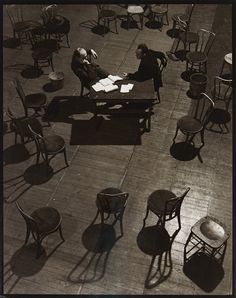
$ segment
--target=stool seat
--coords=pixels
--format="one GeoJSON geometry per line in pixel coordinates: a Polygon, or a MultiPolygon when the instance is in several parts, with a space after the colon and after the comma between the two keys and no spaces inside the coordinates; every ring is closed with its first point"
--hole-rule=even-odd
{"type": "MultiPolygon", "coordinates": [[[[148,201],[148,205],[150,210],[155,213],[163,213],[165,210],[165,206],[167,201],[171,199],[176,197],[176,196],[173,192],[166,190],[159,190],[155,191],[149,196],[148,201]]],[[[167,213],[170,212],[172,206],[171,205],[167,205],[167,213]],[[169,211],[168,209],[169,206],[169,211]]]]}
{"type": "Polygon", "coordinates": [[[164,14],[169,10],[167,8],[157,5],[156,5],[150,9],[152,10],[151,11],[156,14],[164,14]]]}
{"type": "Polygon", "coordinates": [[[134,5],[129,5],[127,11],[128,13],[133,14],[140,14],[144,13],[144,8],[143,10],[142,6],[134,5]]]}
{"type": "Polygon", "coordinates": [[[186,59],[191,61],[193,63],[205,62],[207,61],[207,57],[204,53],[200,52],[188,52],[186,55],[186,59]]]}
{"type": "Polygon", "coordinates": [[[116,17],[116,15],[115,11],[109,10],[104,9],[104,11],[103,9],[100,13],[100,17],[103,18],[109,19],[108,18],[112,19],[116,17]]]}
{"type": "Polygon", "coordinates": [[[47,233],[54,230],[55,229],[60,225],[61,221],[61,217],[59,213],[55,208],[49,207],[41,207],[43,208],[36,209],[31,215],[37,224],[38,230],[38,231],[40,234],[47,233]]]}
{"type": "Polygon", "coordinates": [[[225,225],[215,218],[214,218],[210,216],[207,216],[202,218],[192,227],[191,231],[199,238],[205,242],[205,243],[213,248],[217,248],[221,246],[229,237],[229,233],[226,229],[225,225]]]}
{"type": "Polygon", "coordinates": [[[63,138],[57,135],[50,135],[45,137],[44,136],[44,140],[45,148],[41,143],[39,144],[43,146],[39,146],[42,147],[41,150],[45,151],[49,154],[53,154],[60,151],[64,149],[65,145],[65,142],[63,138]]]}
{"type": "Polygon", "coordinates": [[[196,133],[200,131],[201,131],[202,127],[202,123],[198,120],[193,118],[193,117],[188,116],[184,116],[178,120],[177,124],[180,129],[180,130],[184,131],[188,131],[190,133],[196,133]]]}
{"type": "Polygon", "coordinates": [[[43,59],[49,57],[52,53],[49,49],[45,48],[38,48],[34,50],[32,54],[33,59],[37,60],[39,59],[43,59]]]}
{"type": "Polygon", "coordinates": [[[229,64],[232,65],[232,53],[229,53],[224,56],[224,60],[229,64]]]}

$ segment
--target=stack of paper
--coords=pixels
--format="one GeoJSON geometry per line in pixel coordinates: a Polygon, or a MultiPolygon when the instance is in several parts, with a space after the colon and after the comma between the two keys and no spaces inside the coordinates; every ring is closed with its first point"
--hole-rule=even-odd
{"type": "Polygon", "coordinates": [[[105,93],[106,92],[110,92],[118,89],[120,88],[116,85],[111,84],[109,85],[104,88],[105,93]]]}
{"type": "Polygon", "coordinates": [[[92,87],[96,92],[100,91],[104,91],[104,87],[105,88],[101,83],[97,82],[96,84],[92,85],[92,87]]]}
{"type": "Polygon", "coordinates": [[[123,84],[122,83],[120,92],[123,93],[127,93],[132,90],[133,86],[135,85],[133,84],[129,84],[125,85],[123,84]]]}
{"type": "MultiPolygon", "coordinates": [[[[124,78],[114,75],[109,75],[107,78],[101,79],[96,84],[92,85],[92,87],[96,92],[101,91],[109,92],[115,90],[117,90],[119,87],[116,85],[114,85],[114,81],[115,82],[119,80],[121,80],[124,78]]],[[[131,83],[130,85],[132,85],[131,83]]]]}

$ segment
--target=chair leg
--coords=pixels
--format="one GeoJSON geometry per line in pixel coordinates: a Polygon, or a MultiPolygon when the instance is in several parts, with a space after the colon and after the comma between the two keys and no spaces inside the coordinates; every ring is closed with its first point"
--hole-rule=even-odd
{"type": "Polygon", "coordinates": [[[130,16],[128,12],[127,19],[127,30],[129,30],[130,24],[130,16]]]}
{"type": "Polygon", "coordinates": [[[38,259],[39,258],[41,254],[42,248],[41,244],[42,240],[41,241],[38,237],[36,241],[37,246],[36,259],[38,259]]]}
{"type": "Polygon", "coordinates": [[[81,82],[81,90],[80,97],[83,97],[84,87],[84,86],[81,82]]]}
{"type": "Polygon", "coordinates": [[[68,47],[69,48],[70,48],[69,37],[67,33],[66,35],[66,39],[68,47]]]}
{"type": "Polygon", "coordinates": [[[157,102],[160,103],[161,102],[160,97],[160,93],[158,88],[156,92],[157,98],[157,102]]]}
{"type": "Polygon", "coordinates": [[[168,11],[165,15],[166,15],[167,26],[169,26],[168,11]]]}
{"type": "Polygon", "coordinates": [[[27,243],[30,235],[30,229],[27,227],[25,240],[24,245],[24,247],[27,243]]]}
{"type": "Polygon", "coordinates": [[[65,241],[64,237],[63,237],[61,225],[60,225],[58,229],[59,229],[59,233],[61,238],[63,242],[65,241]]]}
{"type": "Polygon", "coordinates": [[[117,18],[115,18],[115,24],[116,34],[118,34],[117,25],[117,18]]]}
{"type": "Polygon", "coordinates": [[[175,135],[173,139],[173,143],[175,143],[175,140],[177,136],[179,128],[177,124],[176,131],[175,135]]]}
{"type": "Polygon", "coordinates": [[[181,223],[180,214],[178,214],[177,219],[178,219],[179,231],[181,228],[181,223]]]}
{"type": "Polygon", "coordinates": [[[143,14],[140,14],[140,18],[141,30],[143,30],[143,14]]]}
{"type": "Polygon", "coordinates": [[[143,227],[141,228],[144,228],[146,223],[146,220],[148,216],[149,212],[149,207],[147,206],[146,214],[143,220],[143,227]]]}
{"type": "Polygon", "coordinates": [[[120,219],[120,226],[121,234],[123,237],[124,232],[123,234],[123,212],[120,216],[119,221],[120,219]]]}
{"type": "Polygon", "coordinates": [[[54,68],[52,58],[51,56],[49,59],[52,70],[54,73],[54,68]]]}
{"type": "Polygon", "coordinates": [[[204,138],[204,130],[202,130],[200,134],[201,138],[202,145],[199,147],[201,148],[205,145],[204,138]]]}
{"type": "Polygon", "coordinates": [[[66,153],[66,149],[63,150],[65,162],[68,168],[69,165],[67,159],[66,153]]]}

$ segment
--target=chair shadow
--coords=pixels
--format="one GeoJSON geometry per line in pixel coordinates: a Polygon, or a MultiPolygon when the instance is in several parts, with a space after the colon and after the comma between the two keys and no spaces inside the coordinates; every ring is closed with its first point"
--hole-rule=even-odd
{"type": "Polygon", "coordinates": [[[57,96],[52,99],[52,100],[48,106],[47,105],[47,110],[44,118],[52,122],[60,122],[73,123],[74,119],[69,117],[76,114],[85,114],[94,110],[94,105],[92,101],[88,98],[81,97],[77,96],[57,96]]]}
{"type": "Polygon", "coordinates": [[[23,144],[16,144],[12,145],[3,150],[3,164],[5,165],[10,164],[14,164],[19,163],[25,161],[31,157],[29,156],[31,156],[29,152],[23,144]]]}
{"type": "Polygon", "coordinates": [[[220,283],[224,276],[224,270],[222,266],[213,258],[207,255],[203,252],[198,252],[193,255],[190,260],[186,262],[183,268],[183,271],[186,276],[190,279],[199,287],[206,292],[212,292],[217,286],[220,283]]]}
{"type": "Polygon", "coordinates": [[[136,20],[132,19],[131,20],[128,28],[128,25],[127,16],[125,21],[125,19],[121,19],[120,27],[126,30],[131,29],[138,29],[139,27],[138,22],[136,20]]]}
{"type": "Polygon", "coordinates": [[[193,160],[196,156],[199,158],[200,162],[203,162],[201,157],[200,154],[200,148],[196,148],[194,145],[184,142],[180,142],[178,143],[173,143],[170,148],[170,152],[171,156],[178,160],[183,161],[188,161],[193,160]]]}
{"type": "Polygon", "coordinates": [[[109,255],[111,250],[115,244],[122,236],[116,237],[116,233],[114,227],[108,224],[90,224],[84,232],[82,236],[82,242],[87,251],[84,255],[68,275],[67,280],[72,283],[91,283],[96,282],[103,278],[105,274],[106,267],[109,255]]]}
{"type": "Polygon", "coordinates": [[[170,37],[173,38],[178,38],[180,31],[181,30],[174,28],[176,29],[171,29],[167,30],[166,34],[170,37]]]}
{"type": "Polygon", "coordinates": [[[143,228],[139,233],[137,237],[137,244],[141,251],[147,254],[152,256],[151,264],[150,265],[147,276],[145,280],[145,287],[150,289],[155,287],[167,279],[171,275],[172,269],[172,263],[171,252],[172,244],[174,240],[180,229],[177,230],[170,236],[166,229],[156,225],[155,226],[151,226],[143,228]]]}
{"type": "Polygon", "coordinates": [[[12,38],[8,38],[2,41],[4,42],[2,44],[4,48],[9,48],[14,49],[21,45],[20,39],[12,38]]]}
{"type": "Polygon", "coordinates": [[[187,70],[181,73],[181,77],[184,81],[189,82],[190,82],[190,79],[191,75],[196,73],[196,71],[192,70],[187,70]]]}
{"type": "Polygon", "coordinates": [[[51,83],[47,83],[43,86],[43,90],[48,93],[54,92],[60,89],[61,88],[55,88],[55,86],[51,83]]]}
{"type": "Polygon", "coordinates": [[[73,122],[72,125],[70,144],[73,145],[141,145],[141,135],[139,119],[137,118],[132,118],[117,116],[110,116],[106,119],[101,116],[95,116],[88,120],[78,120],[73,122]]]}
{"type": "Polygon", "coordinates": [[[111,31],[108,27],[105,27],[105,30],[103,25],[98,25],[99,24],[95,25],[95,26],[91,28],[91,32],[95,34],[100,35],[106,34],[111,31]]]}
{"type": "Polygon", "coordinates": [[[31,66],[27,66],[24,70],[21,71],[21,75],[23,78],[30,79],[38,78],[43,74],[43,70],[41,69],[37,70],[35,67],[31,66]]]}
{"type": "Polygon", "coordinates": [[[160,29],[161,27],[161,22],[156,21],[148,20],[145,24],[146,27],[150,29],[160,29]]]}

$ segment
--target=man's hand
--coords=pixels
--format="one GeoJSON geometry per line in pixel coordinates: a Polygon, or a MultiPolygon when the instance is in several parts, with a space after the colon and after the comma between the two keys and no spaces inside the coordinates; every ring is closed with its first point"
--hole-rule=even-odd
{"type": "Polygon", "coordinates": [[[91,48],[91,53],[93,57],[93,58],[97,59],[98,56],[96,52],[92,49],[91,48]]]}

